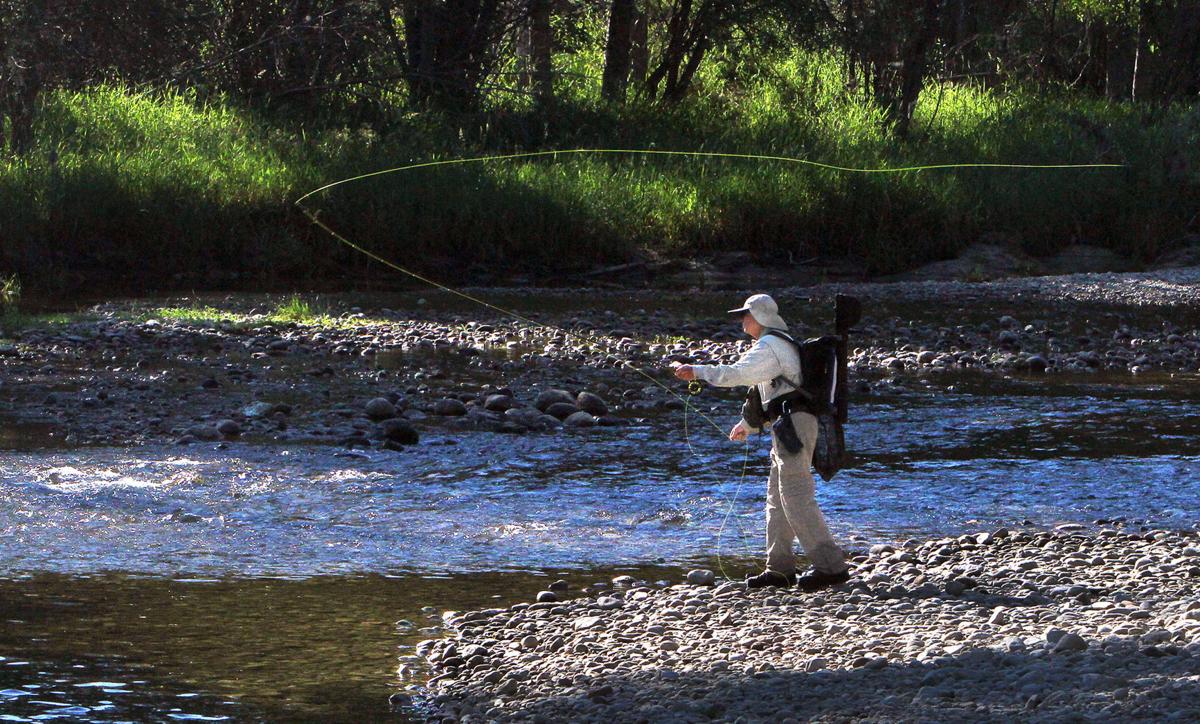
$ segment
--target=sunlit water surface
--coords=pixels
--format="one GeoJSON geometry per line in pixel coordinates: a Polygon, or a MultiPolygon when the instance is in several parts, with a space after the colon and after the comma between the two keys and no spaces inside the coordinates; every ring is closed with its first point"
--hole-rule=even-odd
{"type": "MultiPolygon", "coordinates": [[[[759,554],[767,440],[736,446],[692,416],[685,437],[681,411],[639,420],[627,427],[520,436],[428,432],[421,445],[400,453],[348,451],[326,446],[263,444],[74,449],[38,446],[39,430],[7,430],[0,459],[0,565],[4,632],[0,637],[0,713],[20,719],[357,718],[388,715],[387,695],[399,687],[395,659],[436,624],[420,607],[467,608],[526,600],[553,576],[567,576],[576,587],[626,571],[668,579],[692,565],[718,566],[739,577],[759,554]]],[[[853,466],[819,487],[819,498],[835,533],[853,549],[875,542],[995,528],[1119,519],[1130,525],[1195,526],[1200,498],[1200,397],[1195,378],[1031,380],[963,376],[865,398],[857,404],[847,439],[856,456],[853,466]]],[[[712,399],[713,415],[721,424],[732,423],[735,404],[712,399]]]]}

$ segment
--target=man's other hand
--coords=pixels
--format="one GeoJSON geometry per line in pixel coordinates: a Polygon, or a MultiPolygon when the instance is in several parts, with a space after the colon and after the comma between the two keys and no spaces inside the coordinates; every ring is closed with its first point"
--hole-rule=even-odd
{"type": "Polygon", "coordinates": [[[740,442],[746,440],[750,431],[745,425],[744,421],[739,421],[731,430],[728,437],[732,442],[740,442]]]}
{"type": "Polygon", "coordinates": [[[673,371],[676,378],[686,381],[691,381],[696,379],[695,370],[689,365],[677,365],[673,371]]]}

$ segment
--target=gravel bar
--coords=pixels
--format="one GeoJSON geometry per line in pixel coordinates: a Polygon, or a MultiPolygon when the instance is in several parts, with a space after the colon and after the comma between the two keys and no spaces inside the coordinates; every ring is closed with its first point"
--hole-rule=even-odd
{"type": "Polygon", "coordinates": [[[1200,717],[1200,541],[1196,531],[1127,532],[1119,528],[1091,529],[1070,523],[1052,531],[1033,533],[1002,530],[944,539],[875,546],[854,558],[854,577],[849,583],[811,595],[792,590],[747,591],[739,582],[710,584],[708,571],[692,571],[688,583],[660,587],[622,577],[598,596],[552,601],[566,593],[539,595],[540,603],[444,615],[450,636],[423,642],[416,651],[427,660],[432,675],[416,700],[419,711],[436,721],[924,721],[1034,720],[1065,721],[1197,721],[1200,717]]]}

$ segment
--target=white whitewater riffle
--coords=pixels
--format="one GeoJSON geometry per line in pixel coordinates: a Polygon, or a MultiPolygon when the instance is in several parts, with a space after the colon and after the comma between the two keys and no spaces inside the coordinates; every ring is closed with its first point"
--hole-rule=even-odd
{"type": "Polygon", "coordinates": [[[47,470],[42,477],[43,485],[48,488],[66,493],[101,490],[116,488],[154,488],[162,486],[162,482],[141,479],[110,470],[104,469],[85,472],[73,467],[65,466],[47,470]]]}
{"type": "Polygon", "coordinates": [[[424,687],[410,687],[430,717],[474,721],[780,721],[913,720],[948,721],[1010,720],[1196,721],[1200,716],[1200,536],[1194,531],[1127,532],[1110,528],[1090,533],[1073,523],[1042,533],[998,531],[895,546],[877,545],[856,560],[852,582],[814,595],[792,590],[747,591],[738,584],[619,587],[600,596],[446,615],[450,636],[418,645],[433,674],[424,687]]]}

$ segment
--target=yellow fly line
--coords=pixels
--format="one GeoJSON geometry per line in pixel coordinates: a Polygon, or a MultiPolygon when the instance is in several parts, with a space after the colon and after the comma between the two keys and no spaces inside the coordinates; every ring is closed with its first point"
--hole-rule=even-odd
{"type": "MultiPolygon", "coordinates": [[[[1084,164],[980,163],[951,163],[890,167],[855,167],[826,163],[802,158],[774,155],[702,151],[688,151],[649,149],[608,149],[576,148],[572,149],[549,150],[427,161],[365,173],[329,183],[313,190],[298,198],[295,203],[310,220],[346,246],[394,270],[421,282],[532,326],[544,328],[587,339],[594,335],[570,331],[548,324],[537,322],[509,309],[505,309],[484,300],[438,282],[397,264],[355,243],[333,229],[319,218],[319,212],[312,212],[303,204],[307,199],[340,186],[380,176],[422,169],[534,158],[585,155],[634,155],[732,159],[793,164],[840,172],[871,174],[903,173],[966,168],[1048,170],[1122,168],[1122,164],[1098,163],[1084,164]]],[[[687,399],[642,370],[628,366],[683,401],[686,412],[691,406],[687,399]]],[[[724,431],[705,414],[695,411],[719,432],[724,431]]],[[[697,390],[693,387],[688,391],[694,395],[697,390]]]]}
{"type": "MultiPolygon", "coordinates": [[[[1105,169],[1123,168],[1123,164],[1102,163],[1076,164],[990,163],[951,163],[890,167],[852,167],[787,156],[722,152],[645,149],[608,149],[576,148],[559,150],[549,150],[427,161],[365,173],[332,182],[310,191],[297,199],[295,203],[305,216],[341,243],[381,264],[430,286],[467,300],[531,326],[551,330],[579,338],[590,343],[600,339],[597,335],[567,329],[537,321],[436,281],[404,267],[361,246],[333,229],[319,218],[319,212],[310,211],[303,203],[310,198],[340,186],[381,176],[423,169],[547,157],[590,155],[632,155],[730,159],[791,164],[838,172],[869,174],[889,174],[972,168],[987,169],[1034,170],[1105,169]]],[[[646,371],[627,363],[626,368],[634,371],[682,402],[684,409],[684,436],[693,455],[687,421],[689,411],[695,413],[722,435],[725,430],[707,415],[695,407],[687,397],[700,393],[700,385],[693,383],[687,387],[688,396],[682,395],[646,371]]],[[[718,535],[716,557],[722,576],[730,580],[723,567],[720,550],[724,530],[737,502],[747,471],[749,444],[747,440],[741,476],[723,520],[718,535]]]]}

